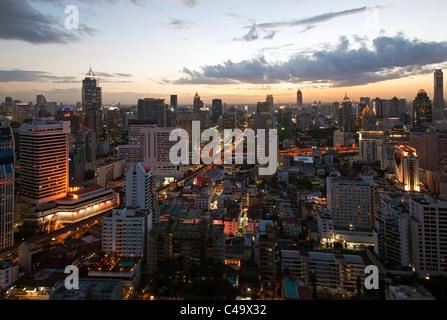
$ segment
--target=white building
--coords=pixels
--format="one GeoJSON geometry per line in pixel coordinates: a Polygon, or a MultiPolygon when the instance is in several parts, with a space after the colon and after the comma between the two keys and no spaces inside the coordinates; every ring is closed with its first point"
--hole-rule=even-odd
{"type": "Polygon", "coordinates": [[[145,234],[151,229],[152,223],[152,219],[151,215],[148,211],[132,207],[121,207],[114,210],[103,218],[102,241],[102,251],[109,253],[114,253],[128,257],[134,256],[135,257],[142,255],[144,252],[145,234]]]}
{"type": "Polygon", "coordinates": [[[140,163],[132,163],[126,174],[126,206],[139,207],[139,208],[149,210],[152,214],[153,223],[157,222],[159,218],[158,196],[155,187],[155,178],[152,172],[145,167],[140,163]]]}
{"type": "Polygon", "coordinates": [[[8,259],[2,259],[4,260],[0,260],[0,290],[4,290],[9,287],[13,285],[16,280],[18,280],[18,275],[19,267],[17,263],[15,263],[8,259]]]}
{"type": "MultiPolygon", "coordinates": [[[[365,242],[373,242],[372,235],[372,231],[374,220],[375,205],[374,190],[374,181],[372,177],[364,176],[360,179],[340,178],[327,177],[327,207],[330,211],[331,216],[334,222],[334,227],[336,234],[346,233],[346,237],[350,237],[353,232],[361,233],[365,233],[365,242]]],[[[354,242],[359,242],[357,238],[354,242]]],[[[341,240],[347,240],[344,238],[341,240]]]]}
{"type": "Polygon", "coordinates": [[[335,237],[334,222],[330,215],[330,211],[328,210],[324,210],[326,211],[319,211],[317,215],[317,223],[320,235],[320,239],[322,243],[335,241],[335,237]]]}
{"type": "Polygon", "coordinates": [[[410,259],[414,268],[420,277],[435,275],[447,275],[447,198],[435,199],[425,194],[420,196],[414,196],[410,197],[410,206],[409,208],[411,220],[410,230],[411,234],[412,250],[410,259]]]}
{"type": "Polygon", "coordinates": [[[125,159],[117,159],[109,163],[105,163],[100,165],[95,168],[95,183],[102,187],[106,188],[108,182],[112,180],[120,177],[124,175],[125,163],[125,159]]]}

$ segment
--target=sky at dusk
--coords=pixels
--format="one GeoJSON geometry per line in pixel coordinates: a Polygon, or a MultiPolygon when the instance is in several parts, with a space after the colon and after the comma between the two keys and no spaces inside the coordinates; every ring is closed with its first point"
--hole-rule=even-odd
{"type": "Polygon", "coordinates": [[[447,70],[447,1],[440,0],[354,1],[281,0],[97,0],[0,0],[0,102],[7,96],[35,103],[36,94],[44,94],[47,100],[71,104],[81,101],[81,82],[90,67],[97,75],[103,91],[103,104],[136,104],[138,98],[163,98],[168,102],[171,94],[179,95],[179,104],[192,104],[194,94],[198,92],[205,104],[209,106],[213,98],[220,98],[228,104],[248,104],[263,100],[267,94],[273,94],[275,103],[296,103],[296,93],[299,88],[303,93],[305,103],[341,101],[346,93],[355,102],[362,96],[389,98],[396,96],[413,100],[419,89],[425,89],[433,99],[433,71],[438,65],[447,70]],[[77,6],[79,14],[79,29],[66,28],[66,23],[72,11],[65,13],[65,7],[77,6]]]}

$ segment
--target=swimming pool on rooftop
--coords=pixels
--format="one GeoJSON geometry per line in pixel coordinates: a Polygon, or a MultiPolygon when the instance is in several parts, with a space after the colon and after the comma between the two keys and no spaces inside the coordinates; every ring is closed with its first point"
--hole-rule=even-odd
{"type": "Polygon", "coordinates": [[[292,280],[284,280],[284,284],[286,293],[286,297],[291,298],[299,298],[299,295],[296,281],[292,280]]]}
{"type": "Polygon", "coordinates": [[[120,262],[119,265],[125,267],[134,267],[136,263],[132,262],[120,262]]]}

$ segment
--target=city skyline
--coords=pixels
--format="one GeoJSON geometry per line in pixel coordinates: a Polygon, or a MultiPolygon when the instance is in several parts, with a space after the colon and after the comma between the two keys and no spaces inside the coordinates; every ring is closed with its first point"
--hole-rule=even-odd
{"type": "Polygon", "coordinates": [[[172,94],[178,95],[179,105],[192,105],[194,95],[197,91],[207,107],[211,107],[212,99],[218,98],[229,104],[253,104],[264,99],[267,94],[274,95],[274,103],[295,104],[297,90],[303,91],[303,103],[342,101],[345,92],[354,102],[362,96],[390,98],[395,96],[413,100],[419,90],[424,89],[432,101],[434,96],[433,73],[438,66],[444,69],[447,58],[447,46],[442,16],[446,4],[439,1],[419,2],[400,1],[389,4],[384,1],[344,1],[340,4],[324,1],[315,4],[308,1],[228,1],[224,3],[205,1],[168,0],[158,1],[102,1],[94,8],[86,1],[74,1],[23,0],[19,1],[2,1],[0,15],[5,24],[0,35],[0,43],[8,49],[3,54],[3,64],[0,70],[0,96],[34,102],[36,95],[42,94],[50,101],[72,104],[82,100],[80,82],[91,67],[95,73],[103,90],[103,104],[136,105],[138,99],[151,98],[169,99],[172,94]],[[64,9],[73,4],[79,11],[79,29],[67,29],[64,24],[70,15],[64,9]],[[410,23],[420,17],[422,4],[427,20],[437,21],[436,25],[410,23]]]}

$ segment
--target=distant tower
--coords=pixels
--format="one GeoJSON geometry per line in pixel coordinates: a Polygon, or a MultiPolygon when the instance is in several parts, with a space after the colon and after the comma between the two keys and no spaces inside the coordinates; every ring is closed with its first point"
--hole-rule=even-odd
{"type": "Polygon", "coordinates": [[[348,132],[352,131],[353,127],[352,114],[352,103],[349,97],[348,97],[346,93],[345,96],[340,107],[339,112],[339,126],[343,131],[348,132]]]}
{"type": "Polygon", "coordinates": [[[212,125],[216,125],[219,118],[220,117],[222,116],[223,112],[223,107],[222,100],[220,99],[213,99],[212,102],[212,107],[211,111],[212,111],[211,119],[211,123],[212,125]]]}
{"type": "Polygon", "coordinates": [[[83,121],[84,127],[86,127],[94,130],[98,137],[101,131],[102,123],[102,90],[97,79],[97,77],[90,68],[88,72],[82,82],[82,99],[83,121]]]}
{"type": "Polygon", "coordinates": [[[193,106],[193,110],[194,114],[198,114],[200,110],[200,109],[204,107],[203,101],[200,98],[200,97],[196,91],[195,97],[194,95],[193,106]]]}
{"type": "Polygon", "coordinates": [[[171,95],[170,98],[170,106],[174,108],[176,111],[178,104],[178,96],[176,95],[171,95]]]}
{"type": "Polygon", "coordinates": [[[301,90],[298,90],[297,93],[297,107],[298,111],[302,111],[303,109],[303,96],[301,90]]]}
{"type": "Polygon", "coordinates": [[[272,112],[273,110],[273,104],[274,102],[273,95],[267,95],[266,98],[266,105],[268,112],[272,112]]]}
{"type": "Polygon", "coordinates": [[[424,89],[420,89],[413,103],[413,112],[412,127],[412,131],[422,131],[423,125],[426,125],[432,122],[432,103],[424,89]]]}
{"type": "Polygon", "coordinates": [[[434,76],[434,95],[433,106],[433,110],[439,110],[443,108],[444,106],[443,84],[443,73],[442,69],[439,67],[435,69],[434,76]]]}

